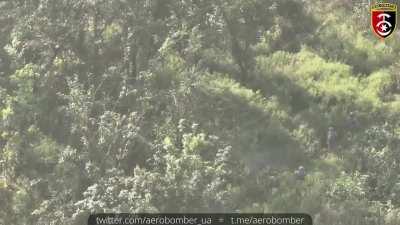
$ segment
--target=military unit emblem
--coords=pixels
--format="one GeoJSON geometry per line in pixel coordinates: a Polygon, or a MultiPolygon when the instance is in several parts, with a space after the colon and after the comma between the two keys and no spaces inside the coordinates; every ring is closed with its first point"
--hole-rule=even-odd
{"type": "Polygon", "coordinates": [[[384,39],[390,36],[394,33],[396,27],[397,19],[397,5],[392,3],[375,3],[375,4],[371,6],[371,25],[374,32],[378,37],[384,39]]]}

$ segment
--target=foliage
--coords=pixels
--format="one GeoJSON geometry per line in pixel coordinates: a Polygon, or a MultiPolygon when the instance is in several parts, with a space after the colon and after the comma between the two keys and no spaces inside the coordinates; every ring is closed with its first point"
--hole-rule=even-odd
{"type": "Polygon", "coordinates": [[[399,166],[400,128],[400,84],[399,35],[384,42],[377,40],[370,31],[367,0],[352,1],[248,0],[190,0],[184,1],[162,0],[113,1],[95,0],[28,0],[0,2],[0,200],[0,224],[83,224],[92,212],[304,212],[312,215],[316,224],[345,225],[399,224],[400,196],[399,166]],[[337,132],[336,149],[327,149],[327,131],[330,126],[337,132]],[[304,181],[296,179],[294,171],[302,165],[307,173],[304,181]]]}

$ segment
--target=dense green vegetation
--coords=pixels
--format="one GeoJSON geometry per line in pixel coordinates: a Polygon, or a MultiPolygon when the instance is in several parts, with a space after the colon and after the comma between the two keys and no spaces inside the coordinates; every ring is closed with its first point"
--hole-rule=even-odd
{"type": "Polygon", "coordinates": [[[0,2],[0,170],[0,224],[17,225],[50,224],[83,225],[91,212],[305,212],[313,216],[316,225],[400,225],[400,36],[396,35],[382,43],[370,30],[368,1],[344,1],[256,0],[114,0],[14,0],[0,2]],[[327,148],[327,131],[332,126],[337,134],[334,149],[327,148]],[[304,181],[295,179],[294,171],[303,165],[307,174],[304,181]]]}

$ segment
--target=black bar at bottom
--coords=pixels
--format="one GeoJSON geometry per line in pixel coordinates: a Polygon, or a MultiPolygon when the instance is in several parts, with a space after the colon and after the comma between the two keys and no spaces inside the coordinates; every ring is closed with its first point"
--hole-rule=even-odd
{"type": "Polygon", "coordinates": [[[94,214],[89,217],[88,221],[88,225],[312,225],[312,217],[306,214],[241,214],[235,213],[237,214],[94,214]]]}

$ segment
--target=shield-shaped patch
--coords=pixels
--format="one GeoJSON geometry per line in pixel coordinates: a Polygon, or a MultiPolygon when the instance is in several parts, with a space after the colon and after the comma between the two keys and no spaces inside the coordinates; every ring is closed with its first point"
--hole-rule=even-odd
{"type": "Polygon", "coordinates": [[[393,34],[396,27],[397,19],[397,6],[396,4],[388,3],[377,3],[371,6],[371,25],[374,32],[377,36],[383,39],[388,37],[392,34],[393,34]]]}

